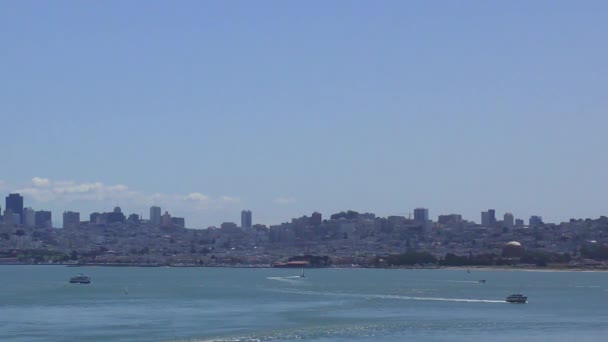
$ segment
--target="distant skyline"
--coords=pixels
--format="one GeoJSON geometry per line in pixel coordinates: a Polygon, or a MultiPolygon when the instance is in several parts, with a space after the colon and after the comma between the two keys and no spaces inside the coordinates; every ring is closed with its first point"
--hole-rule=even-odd
{"type": "Polygon", "coordinates": [[[0,2],[0,38],[4,46],[0,59],[0,152],[0,193],[22,192],[27,207],[52,210],[56,227],[59,213],[70,209],[86,215],[120,205],[125,213],[140,213],[147,218],[151,204],[185,218],[189,227],[203,228],[226,221],[239,222],[241,209],[251,209],[254,223],[275,224],[316,211],[329,214],[349,209],[382,215],[406,215],[417,207],[429,208],[429,217],[456,212],[478,223],[481,211],[493,208],[499,217],[506,211],[526,220],[536,214],[551,222],[607,215],[608,169],[605,134],[608,123],[608,47],[604,42],[608,28],[608,4],[604,1],[517,1],[503,2],[351,1],[341,0],[328,2],[242,1],[108,1],[0,2]]]}

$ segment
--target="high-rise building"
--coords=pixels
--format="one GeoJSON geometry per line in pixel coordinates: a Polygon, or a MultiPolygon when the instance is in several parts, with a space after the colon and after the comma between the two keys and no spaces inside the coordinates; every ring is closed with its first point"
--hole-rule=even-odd
{"type": "Polygon", "coordinates": [[[236,223],[230,222],[223,222],[220,229],[223,231],[228,232],[234,232],[239,231],[239,229],[236,223]]]}
{"type": "Polygon", "coordinates": [[[36,211],[35,216],[35,224],[36,228],[52,228],[52,213],[49,211],[36,211]]]}
{"type": "Polygon", "coordinates": [[[14,214],[12,210],[10,209],[5,209],[4,211],[3,218],[3,222],[5,226],[13,226],[14,224],[14,214]]]}
{"type": "Polygon", "coordinates": [[[533,215],[535,216],[531,216],[529,220],[529,226],[534,227],[534,226],[543,225],[542,217],[541,216],[537,216],[533,215]]]}
{"type": "Polygon", "coordinates": [[[176,226],[183,227],[181,228],[185,228],[185,218],[181,217],[171,217],[171,223],[176,226]]]}
{"type": "Polygon", "coordinates": [[[508,212],[504,214],[503,219],[503,223],[504,227],[506,227],[510,228],[514,226],[514,217],[512,213],[508,213],[508,212]]]}
{"type": "Polygon", "coordinates": [[[23,198],[20,194],[16,193],[13,193],[6,197],[6,206],[5,210],[6,210],[10,209],[11,210],[13,214],[19,214],[21,218],[20,223],[22,223],[23,215],[23,198]]]}
{"type": "Polygon", "coordinates": [[[114,223],[118,222],[123,223],[126,221],[126,217],[122,212],[120,208],[121,207],[115,207],[113,211],[111,212],[103,213],[102,216],[105,221],[105,223],[114,223]]]}
{"type": "Polygon", "coordinates": [[[318,212],[313,212],[315,213],[312,213],[310,221],[311,225],[321,225],[322,223],[322,214],[318,212]]]}
{"type": "Polygon", "coordinates": [[[425,223],[427,222],[429,218],[429,214],[428,209],[424,208],[418,208],[414,209],[414,220],[418,223],[425,223]]]}
{"type": "Polygon", "coordinates": [[[495,226],[497,222],[496,217],[495,210],[493,209],[489,209],[488,212],[490,224],[491,226],[495,226]]]}
{"type": "Polygon", "coordinates": [[[244,228],[251,228],[252,226],[252,212],[249,210],[245,210],[241,211],[241,227],[244,228]]]}
{"type": "Polygon", "coordinates": [[[490,221],[490,217],[489,212],[485,211],[481,212],[481,225],[485,227],[487,227],[491,225],[490,221]]]}
{"type": "Polygon", "coordinates": [[[496,217],[494,209],[488,209],[490,210],[481,213],[481,225],[487,227],[491,227],[496,225],[497,223],[496,217]]]}
{"type": "Polygon", "coordinates": [[[31,208],[24,208],[24,221],[23,221],[25,226],[31,228],[35,227],[35,216],[36,212],[31,208]]]}
{"type": "Polygon", "coordinates": [[[454,224],[461,223],[462,221],[462,216],[458,214],[450,214],[446,215],[439,215],[438,218],[438,223],[443,224],[454,224]]]}
{"type": "Polygon", "coordinates": [[[162,215],[160,219],[160,225],[163,227],[171,227],[172,225],[171,216],[166,210],[165,214],[162,215]]]}
{"type": "Polygon", "coordinates": [[[134,214],[130,214],[127,220],[130,223],[139,223],[140,221],[140,216],[138,214],[132,213],[134,214]]]}
{"type": "Polygon", "coordinates": [[[150,209],[150,223],[157,226],[161,224],[161,208],[157,206],[152,206],[150,209]]]}
{"type": "Polygon", "coordinates": [[[90,218],[89,222],[93,224],[101,224],[102,222],[101,223],[102,214],[98,212],[95,212],[90,214],[90,218]]]}
{"type": "Polygon", "coordinates": [[[63,213],[63,228],[73,228],[78,227],[78,226],[80,222],[80,214],[81,213],[77,212],[68,211],[63,213]]]}
{"type": "Polygon", "coordinates": [[[524,225],[524,220],[522,219],[516,219],[515,222],[515,226],[519,227],[523,227],[524,225]]]}

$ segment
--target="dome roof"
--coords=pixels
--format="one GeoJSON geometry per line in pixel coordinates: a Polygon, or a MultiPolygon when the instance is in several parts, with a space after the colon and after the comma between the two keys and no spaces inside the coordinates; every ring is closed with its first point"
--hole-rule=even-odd
{"type": "Polygon", "coordinates": [[[520,243],[516,241],[510,241],[512,242],[508,242],[505,246],[521,247],[522,247],[521,243],[520,243]]]}

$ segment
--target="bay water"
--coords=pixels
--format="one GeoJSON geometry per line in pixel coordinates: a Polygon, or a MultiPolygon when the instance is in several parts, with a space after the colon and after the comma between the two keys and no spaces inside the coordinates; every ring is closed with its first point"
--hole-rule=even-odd
{"type": "Polygon", "coordinates": [[[398,270],[376,269],[307,269],[305,277],[300,277],[300,269],[244,268],[10,266],[0,266],[0,341],[343,341],[468,341],[475,340],[498,341],[604,341],[608,335],[608,272],[574,272],[479,270],[398,270]],[[530,297],[528,304],[507,304],[505,296],[520,292],[530,297]],[[91,276],[93,284],[68,284],[69,278],[80,273],[91,276]]]}

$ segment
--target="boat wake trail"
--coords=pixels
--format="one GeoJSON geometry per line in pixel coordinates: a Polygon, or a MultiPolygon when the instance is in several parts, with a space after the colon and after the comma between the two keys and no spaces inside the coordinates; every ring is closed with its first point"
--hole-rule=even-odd
{"type": "Polygon", "coordinates": [[[477,299],[455,298],[431,297],[417,297],[394,295],[378,295],[377,298],[395,299],[410,300],[433,301],[461,302],[478,303],[507,303],[503,300],[497,300],[477,299]]]}
{"type": "Polygon", "coordinates": [[[400,295],[367,294],[354,294],[334,292],[320,292],[308,291],[286,290],[276,290],[276,291],[296,294],[305,295],[331,296],[334,297],[348,297],[362,299],[379,299],[406,300],[429,301],[459,302],[476,303],[489,303],[502,304],[507,303],[503,300],[482,299],[460,298],[434,297],[408,296],[400,295]]]}
{"type": "Polygon", "coordinates": [[[473,283],[477,284],[481,282],[477,281],[463,281],[453,280],[449,280],[446,282],[453,283],[473,283]]]}
{"type": "Polygon", "coordinates": [[[280,281],[292,283],[300,283],[300,280],[303,279],[299,276],[287,276],[283,277],[267,277],[266,279],[278,281],[280,281]]]}
{"type": "Polygon", "coordinates": [[[568,287],[581,288],[600,288],[600,286],[590,285],[568,285],[568,287]]]}

